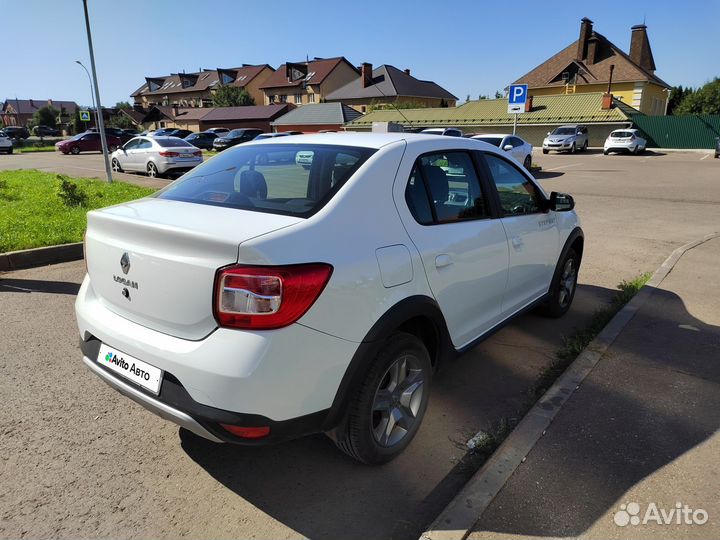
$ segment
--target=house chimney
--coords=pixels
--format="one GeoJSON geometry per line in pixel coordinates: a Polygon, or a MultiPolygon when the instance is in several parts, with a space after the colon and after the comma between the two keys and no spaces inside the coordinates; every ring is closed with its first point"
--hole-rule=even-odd
{"type": "Polygon", "coordinates": [[[49,107],[53,107],[53,103],[52,99],[49,98],[47,101],[49,107]]]}
{"type": "Polygon", "coordinates": [[[30,106],[33,108],[35,108],[34,100],[32,99],[30,99],[29,102],[30,102],[30,106]]]}
{"type": "Polygon", "coordinates": [[[588,41],[592,34],[593,25],[593,21],[585,17],[581,20],[580,35],[578,41],[578,45],[577,49],[576,58],[579,61],[583,61],[587,55],[587,51],[588,41]]]}
{"type": "Polygon", "coordinates": [[[608,110],[612,108],[613,102],[613,96],[611,92],[611,88],[612,80],[615,64],[611,64],[609,68],[609,77],[607,91],[603,94],[601,106],[602,110],[608,110]]]}
{"type": "Polygon", "coordinates": [[[591,36],[588,42],[587,48],[586,63],[588,65],[593,65],[596,61],[599,43],[599,39],[595,36],[591,36]]]}
{"type": "Polygon", "coordinates": [[[179,112],[179,108],[177,103],[173,103],[172,106],[172,113],[174,117],[177,117],[179,112]]]}
{"type": "Polygon", "coordinates": [[[525,107],[525,113],[532,112],[533,104],[533,96],[528,96],[526,100],[525,107]]]}
{"type": "Polygon", "coordinates": [[[364,89],[365,88],[371,86],[373,83],[372,78],[372,74],[373,68],[371,63],[362,63],[361,68],[362,85],[364,89]]]}
{"type": "Polygon", "coordinates": [[[653,74],[656,69],[647,33],[647,26],[643,24],[632,26],[631,31],[630,59],[642,68],[653,74]]]}
{"type": "Polygon", "coordinates": [[[411,75],[411,70],[407,68],[404,71],[405,74],[409,76],[411,75]]]}

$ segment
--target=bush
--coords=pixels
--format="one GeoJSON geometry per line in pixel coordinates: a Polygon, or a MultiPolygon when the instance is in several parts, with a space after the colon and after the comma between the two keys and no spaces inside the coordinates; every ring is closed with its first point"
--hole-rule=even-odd
{"type": "Polygon", "coordinates": [[[80,189],[78,185],[62,175],[57,175],[57,177],[60,181],[60,185],[57,193],[65,206],[70,207],[86,207],[88,202],[88,197],[86,193],[80,189]]]}

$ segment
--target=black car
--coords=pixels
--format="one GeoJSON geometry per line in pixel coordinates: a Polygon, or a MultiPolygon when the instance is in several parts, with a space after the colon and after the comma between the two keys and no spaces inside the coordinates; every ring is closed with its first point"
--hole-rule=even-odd
{"type": "Polygon", "coordinates": [[[169,136],[181,138],[184,138],[194,133],[193,131],[185,129],[173,129],[163,135],[168,136],[169,136]]]}
{"type": "MultiPolygon", "coordinates": [[[[117,137],[121,140],[121,144],[125,144],[127,142],[131,139],[135,137],[135,135],[128,133],[123,129],[111,127],[105,127],[105,132],[106,136],[112,136],[117,137]]],[[[98,128],[90,128],[87,132],[98,132],[98,128]]]]}
{"type": "Polygon", "coordinates": [[[30,135],[29,131],[25,127],[15,126],[7,126],[2,129],[6,134],[6,135],[12,139],[27,139],[30,135]]]}
{"type": "Polygon", "coordinates": [[[199,133],[194,133],[189,135],[184,138],[184,140],[196,147],[207,150],[212,150],[214,141],[218,136],[217,134],[210,132],[203,132],[199,133]]]}
{"type": "Polygon", "coordinates": [[[213,143],[213,148],[218,151],[221,151],[230,147],[252,140],[257,136],[265,132],[256,128],[242,128],[240,129],[234,129],[224,136],[216,138],[213,143]]]}
{"type": "Polygon", "coordinates": [[[57,136],[61,133],[57,128],[43,125],[38,125],[33,128],[33,134],[40,137],[49,136],[57,136]]]}

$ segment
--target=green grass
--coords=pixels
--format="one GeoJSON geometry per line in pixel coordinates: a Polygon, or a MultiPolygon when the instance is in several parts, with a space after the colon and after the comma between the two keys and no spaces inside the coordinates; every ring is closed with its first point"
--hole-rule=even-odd
{"type": "Polygon", "coordinates": [[[0,171],[0,253],[38,247],[63,244],[81,241],[86,227],[86,214],[88,210],[104,207],[143,197],[154,192],[155,190],[121,182],[108,183],[86,178],[65,177],[52,173],[48,173],[35,170],[17,170],[13,171],[0,171]],[[82,206],[67,207],[59,195],[61,182],[64,177],[77,185],[80,192],[86,196],[86,203],[82,206]]]}
{"type": "Polygon", "coordinates": [[[14,152],[19,153],[47,152],[53,152],[56,150],[54,146],[43,146],[39,147],[35,146],[28,147],[24,147],[14,148],[14,152]]]}

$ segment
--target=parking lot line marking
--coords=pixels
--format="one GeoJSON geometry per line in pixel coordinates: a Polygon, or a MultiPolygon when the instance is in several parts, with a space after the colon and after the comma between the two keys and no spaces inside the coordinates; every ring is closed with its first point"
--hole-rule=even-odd
{"type": "Polygon", "coordinates": [[[578,166],[582,165],[584,163],[575,163],[573,164],[569,164],[556,167],[547,169],[544,170],[548,171],[552,171],[560,169],[578,166]]]}
{"type": "Polygon", "coordinates": [[[711,154],[706,154],[701,158],[699,159],[702,160],[703,160],[709,157],[710,155],[711,154]]]}

